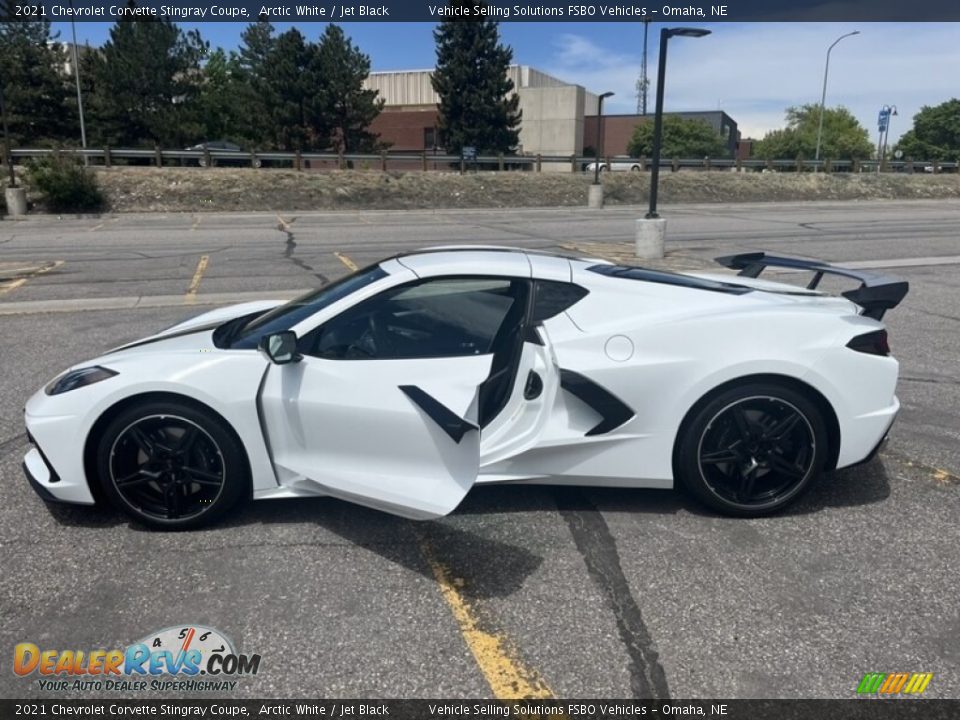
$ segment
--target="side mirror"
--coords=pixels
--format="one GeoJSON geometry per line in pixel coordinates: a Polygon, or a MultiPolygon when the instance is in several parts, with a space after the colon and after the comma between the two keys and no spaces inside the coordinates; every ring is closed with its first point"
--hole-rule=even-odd
{"type": "Polygon", "coordinates": [[[297,337],[294,331],[287,330],[263,336],[259,344],[259,349],[264,352],[273,363],[280,365],[298,361],[302,358],[297,351],[297,337]]]}

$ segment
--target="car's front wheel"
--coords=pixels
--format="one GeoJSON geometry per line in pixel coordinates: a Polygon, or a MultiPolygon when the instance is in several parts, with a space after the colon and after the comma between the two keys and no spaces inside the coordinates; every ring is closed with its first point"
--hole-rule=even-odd
{"type": "Polygon", "coordinates": [[[792,388],[773,383],[751,383],[730,388],[718,394],[695,410],[682,429],[678,445],[675,465],[679,483],[707,505],[723,513],[738,516],[762,516],[778,511],[792,502],[821,474],[827,458],[827,433],[825,423],[817,406],[792,388]]]}
{"type": "Polygon", "coordinates": [[[213,523],[246,496],[249,486],[249,475],[242,447],[232,432],[213,413],[186,403],[159,401],[130,406],[113,418],[101,436],[98,446],[97,463],[100,482],[106,494],[117,507],[141,523],[155,528],[174,529],[190,529],[213,523]]]}

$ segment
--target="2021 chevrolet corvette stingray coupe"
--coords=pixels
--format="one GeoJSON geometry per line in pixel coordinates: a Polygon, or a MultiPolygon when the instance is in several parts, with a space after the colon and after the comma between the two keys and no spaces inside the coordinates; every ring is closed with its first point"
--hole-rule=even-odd
{"type": "Polygon", "coordinates": [[[29,398],[24,414],[32,448],[24,458],[25,475],[46,500],[85,504],[107,499],[141,523],[155,527],[188,528],[210,523],[244,500],[328,495],[410,518],[427,519],[451,513],[476,483],[532,483],[661,488],[681,485],[715,511],[744,517],[772,513],[794,501],[822,472],[863,462],[877,450],[896,416],[898,364],[890,355],[882,316],[908,293],[904,281],[813,261],[751,253],[717,259],[740,274],[678,274],[517,249],[447,246],[389,258],[288,303],[259,302],[218,309],[75,366],[29,398]],[[769,265],[814,273],[806,288],[758,278],[769,265]],[[856,288],[833,297],[816,289],[825,274],[856,280],[856,288]]]}

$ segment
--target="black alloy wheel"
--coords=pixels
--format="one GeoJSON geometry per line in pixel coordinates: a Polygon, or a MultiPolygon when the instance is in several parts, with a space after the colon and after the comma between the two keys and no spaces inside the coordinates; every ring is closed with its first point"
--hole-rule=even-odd
{"type": "Polygon", "coordinates": [[[826,457],[826,429],[816,405],[791,389],[772,386],[751,386],[727,391],[702,407],[687,426],[679,448],[678,467],[680,481],[698,497],[713,508],[729,514],[751,516],[775,512],[791,502],[821,473],[826,457]]]}
{"type": "Polygon", "coordinates": [[[245,462],[234,436],[207,414],[188,406],[164,404],[156,407],[142,407],[121,414],[110,424],[100,442],[99,464],[101,484],[114,503],[122,510],[141,522],[154,527],[187,528],[207,524],[237,502],[248,485],[245,462]]]}

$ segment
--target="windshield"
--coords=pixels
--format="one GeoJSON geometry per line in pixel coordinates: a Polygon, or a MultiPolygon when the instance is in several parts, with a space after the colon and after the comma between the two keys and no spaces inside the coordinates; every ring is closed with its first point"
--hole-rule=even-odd
{"type": "Polygon", "coordinates": [[[299,297],[266,313],[256,316],[244,324],[236,333],[230,345],[234,348],[243,349],[257,348],[261,337],[273,333],[291,329],[303,320],[356,291],[386,276],[386,272],[377,264],[359,270],[319,289],[299,297]]]}

